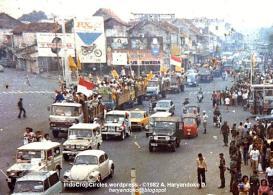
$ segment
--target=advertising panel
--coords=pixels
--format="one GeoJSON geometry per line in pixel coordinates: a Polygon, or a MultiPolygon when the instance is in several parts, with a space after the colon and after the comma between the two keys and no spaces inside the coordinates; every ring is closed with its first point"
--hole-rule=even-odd
{"type": "Polygon", "coordinates": [[[115,65],[127,65],[128,63],[127,53],[112,53],[112,59],[113,57],[112,62],[112,64],[115,65]]]}
{"type": "Polygon", "coordinates": [[[75,56],[74,39],[73,34],[52,33],[36,33],[38,52],[38,56],[41,57],[55,57],[58,55],[59,57],[63,57],[71,55],[71,56],[75,56]]]}
{"type": "Polygon", "coordinates": [[[106,41],[104,31],[104,22],[103,17],[99,17],[95,16],[87,20],[74,20],[74,25],[75,37],[77,53],[79,55],[81,63],[106,63],[106,44],[105,46],[106,41]]]}

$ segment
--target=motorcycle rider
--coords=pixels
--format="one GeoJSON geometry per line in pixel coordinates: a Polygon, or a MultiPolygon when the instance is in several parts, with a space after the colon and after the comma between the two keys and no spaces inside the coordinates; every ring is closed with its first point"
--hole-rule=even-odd
{"type": "Polygon", "coordinates": [[[203,92],[201,86],[197,94],[197,98],[199,103],[201,103],[203,99],[203,92]]]}

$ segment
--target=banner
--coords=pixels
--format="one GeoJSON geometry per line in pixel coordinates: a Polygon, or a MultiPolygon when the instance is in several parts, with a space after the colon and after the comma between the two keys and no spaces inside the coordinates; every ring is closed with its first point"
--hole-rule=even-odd
{"type": "Polygon", "coordinates": [[[103,17],[93,16],[95,17],[92,17],[88,20],[74,20],[74,25],[75,37],[77,53],[79,56],[81,62],[84,63],[106,63],[106,40],[104,32],[104,22],[103,17]]]}
{"type": "Polygon", "coordinates": [[[39,57],[56,57],[57,55],[60,57],[70,56],[74,57],[75,56],[74,39],[73,34],[51,33],[36,33],[37,42],[38,54],[39,57]]]}
{"type": "Polygon", "coordinates": [[[171,55],[170,61],[170,65],[178,66],[181,67],[181,65],[182,61],[180,57],[172,56],[171,55]]]}

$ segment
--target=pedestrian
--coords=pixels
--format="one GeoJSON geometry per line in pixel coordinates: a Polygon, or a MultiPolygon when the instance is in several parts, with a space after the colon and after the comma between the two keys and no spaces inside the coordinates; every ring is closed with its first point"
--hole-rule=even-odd
{"type": "Polygon", "coordinates": [[[27,73],[26,78],[26,84],[29,86],[31,86],[29,78],[27,73]]]}
{"type": "Polygon", "coordinates": [[[230,130],[229,125],[228,127],[227,121],[225,121],[221,128],[221,131],[223,135],[223,138],[224,146],[228,146],[228,138],[230,130]]]}
{"type": "Polygon", "coordinates": [[[244,138],[243,139],[242,145],[243,153],[243,157],[244,165],[247,166],[248,164],[248,159],[249,145],[248,139],[246,137],[244,138]]]}
{"type": "Polygon", "coordinates": [[[204,131],[203,133],[206,134],[207,130],[207,126],[208,114],[207,116],[206,111],[203,111],[203,115],[202,119],[204,131]]]}
{"type": "Polygon", "coordinates": [[[251,164],[252,170],[255,171],[257,170],[259,161],[260,161],[260,154],[259,150],[258,150],[256,145],[254,145],[252,151],[251,149],[249,156],[250,154],[251,164]]]}
{"type": "Polygon", "coordinates": [[[237,135],[237,132],[236,123],[234,123],[231,130],[231,134],[233,139],[235,139],[237,135]]]}
{"type": "Polygon", "coordinates": [[[18,105],[19,111],[18,118],[21,118],[22,111],[23,112],[23,116],[25,119],[26,115],[26,112],[23,106],[23,98],[20,98],[17,105],[18,105]]]}
{"type": "Polygon", "coordinates": [[[205,160],[201,152],[200,154],[199,152],[198,157],[196,160],[197,164],[197,176],[199,185],[199,189],[203,188],[202,187],[203,182],[205,186],[206,184],[206,180],[205,173],[207,170],[207,165],[205,160]]]}
{"type": "Polygon", "coordinates": [[[224,155],[225,154],[221,153],[219,155],[220,160],[219,167],[220,171],[220,175],[221,185],[217,188],[225,188],[225,177],[226,165],[224,155]]]}
{"type": "Polygon", "coordinates": [[[266,168],[266,177],[268,181],[269,185],[270,189],[271,188],[273,187],[273,163],[271,162],[269,167],[266,168]]]}
{"type": "Polygon", "coordinates": [[[240,182],[238,186],[239,190],[239,195],[248,195],[249,193],[250,186],[248,176],[244,175],[242,179],[241,184],[240,182]]]}
{"type": "Polygon", "coordinates": [[[225,99],[226,110],[228,110],[228,108],[230,104],[230,99],[228,95],[227,95],[225,99]]]}
{"type": "Polygon", "coordinates": [[[271,191],[270,186],[269,188],[268,183],[266,179],[262,179],[261,181],[261,185],[259,187],[258,191],[258,195],[269,195],[271,191]]]}
{"type": "Polygon", "coordinates": [[[255,171],[254,170],[253,175],[250,176],[250,186],[249,195],[258,195],[258,192],[260,184],[258,173],[259,172],[255,171]]]}
{"type": "Polygon", "coordinates": [[[248,130],[250,130],[252,126],[251,121],[250,123],[249,118],[247,118],[245,123],[243,124],[246,125],[248,130]]]}

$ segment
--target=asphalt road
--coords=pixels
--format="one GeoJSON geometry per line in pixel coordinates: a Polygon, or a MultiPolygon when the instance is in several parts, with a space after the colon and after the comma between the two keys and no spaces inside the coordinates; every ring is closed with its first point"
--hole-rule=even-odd
{"type": "MultiPolygon", "coordinates": [[[[204,101],[200,104],[201,110],[206,110],[209,116],[209,120],[207,134],[202,134],[202,129],[196,138],[182,140],[180,148],[174,153],[167,151],[158,151],[151,154],[148,149],[148,140],[143,132],[134,132],[132,136],[123,141],[113,140],[104,141],[102,145],[102,150],[106,151],[115,164],[115,173],[114,178],[104,181],[108,185],[115,183],[122,183],[126,184],[130,183],[130,169],[135,167],[136,171],[138,184],[148,190],[162,190],[164,193],[158,193],[148,192],[143,194],[166,194],[170,195],[193,194],[229,194],[229,188],[223,189],[216,189],[219,184],[218,154],[222,152],[225,154],[227,162],[229,164],[228,147],[223,147],[222,137],[219,129],[213,127],[212,122],[212,106],[210,98],[212,91],[222,89],[232,84],[231,80],[225,81],[216,78],[212,83],[206,84],[200,84],[205,94],[204,101]],[[207,187],[200,190],[197,187],[196,165],[195,160],[199,152],[203,153],[208,165],[207,180],[207,187]],[[186,186],[174,186],[175,184],[186,185],[186,186]]],[[[57,85],[56,81],[42,78],[35,76],[30,76],[31,86],[26,85],[25,73],[12,70],[7,70],[5,73],[1,73],[0,78],[0,152],[0,167],[4,172],[14,161],[15,149],[23,144],[23,136],[24,128],[29,126],[37,130],[49,131],[47,106],[52,102],[52,92],[57,85]],[[17,102],[19,97],[23,97],[27,115],[27,119],[17,119],[17,102]],[[8,90],[3,87],[6,82],[10,82],[10,87],[8,90]]],[[[198,88],[186,88],[184,93],[167,95],[167,99],[171,99],[174,101],[176,108],[175,114],[179,116],[182,111],[182,103],[186,97],[189,97],[191,102],[197,103],[196,94],[198,88]]],[[[223,107],[221,107],[223,119],[229,121],[230,125],[244,121],[249,114],[241,108],[231,107],[229,111],[225,111],[223,107]]],[[[76,194],[114,194],[115,187],[106,187],[108,188],[90,189],[73,189],[67,190],[63,193],[76,194]]],[[[8,194],[8,189],[6,184],[4,175],[0,172],[0,194],[8,194]]],[[[148,109],[148,103],[145,102],[140,108],[148,109]]],[[[226,174],[226,187],[229,183],[229,174],[226,174]]],[[[69,169],[69,163],[65,163],[64,170],[69,169]]],[[[248,168],[243,167],[243,171],[248,172],[248,168]]],[[[126,189],[126,187],[120,187],[117,189],[126,189]]],[[[65,139],[58,139],[62,143],[65,139]]],[[[130,194],[123,192],[118,194],[130,194]]]]}

